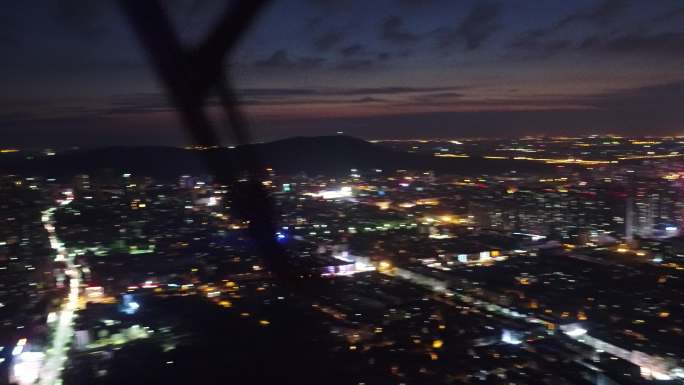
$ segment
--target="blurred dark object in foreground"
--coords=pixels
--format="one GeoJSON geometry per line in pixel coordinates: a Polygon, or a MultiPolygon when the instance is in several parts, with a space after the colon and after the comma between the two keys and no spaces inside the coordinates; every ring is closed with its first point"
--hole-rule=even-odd
{"type": "MultiPolygon", "coordinates": [[[[122,6],[148,53],[162,82],[167,89],[171,100],[179,110],[189,134],[196,144],[205,147],[216,147],[221,145],[219,130],[214,129],[204,109],[211,95],[217,95],[230,124],[233,138],[239,144],[245,144],[249,142],[245,121],[235,102],[225,74],[225,59],[261,9],[266,5],[267,0],[247,0],[237,1],[226,9],[214,28],[203,42],[193,49],[183,47],[161,3],[156,0],[119,0],[122,6]]],[[[264,169],[255,152],[245,152],[247,170],[238,170],[233,165],[225,164],[207,152],[205,159],[210,172],[216,176],[217,183],[230,186],[233,193],[233,202],[236,213],[250,224],[250,235],[255,239],[261,255],[271,271],[285,280],[297,276],[288,269],[285,253],[275,240],[275,227],[272,203],[261,185],[264,169]],[[242,182],[236,180],[241,171],[247,171],[248,179],[242,182]]]]}

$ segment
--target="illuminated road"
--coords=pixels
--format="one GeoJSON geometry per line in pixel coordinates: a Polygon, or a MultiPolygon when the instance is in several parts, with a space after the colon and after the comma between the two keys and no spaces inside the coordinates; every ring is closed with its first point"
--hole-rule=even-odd
{"type": "MultiPolygon", "coordinates": [[[[61,374],[65,364],[70,343],[74,334],[73,325],[74,314],[78,303],[80,280],[80,271],[74,264],[74,258],[68,255],[67,250],[56,235],[54,223],[54,214],[56,206],[43,211],[41,220],[48,234],[51,247],[55,252],[55,262],[62,262],[66,264],[65,274],[69,277],[69,291],[56,322],[52,336],[52,340],[48,346],[44,363],[40,371],[39,385],[54,385],[62,383],[61,374]]],[[[64,206],[70,204],[72,199],[68,194],[65,200],[60,201],[60,205],[64,206]]]]}
{"type": "MultiPolygon", "coordinates": [[[[587,330],[582,329],[572,325],[561,325],[560,327],[568,337],[593,348],[597,351],[603,351],[625,360],[640,367],[642,376],[658,380],[684,380],[684,369],[666,361],[660,357],[648,355],[642,352],[623,349],[591,336],[587,334],[587,330]]],[[[417,272],[397,267],[384,273],[392,276],[401,278],[430,289],[437,293],[443,294],[449,297],[455,297],[464,302],[490,313],[535,324],[546,324],[547,322],[533,316],[522,314],[514,310],[493,303],[455,292],[449,288],[449,283],[417,272]]]]}

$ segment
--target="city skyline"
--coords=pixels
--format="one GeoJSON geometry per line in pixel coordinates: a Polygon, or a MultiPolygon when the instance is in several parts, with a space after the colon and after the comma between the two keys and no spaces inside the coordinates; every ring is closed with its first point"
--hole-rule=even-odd
{"type": "Polygon", "coordinates": [[[239,191],[250,179],[223,182],[201,166],[208,153],[237,169],[245,148],[132,148],[71,151],[4,151],[0,188],[6,225],[0,227],[0,321],[0,377],[20,385],[67,385],[227,383],[309,383],[452,384],[631,384],[682,383],[684,377],[682,337],[684,250],[684,142],[676,138],[523,138],[515,140],[380,141],[371,143],[343,136],[293,139],[250,147],[263,155],[264,175],[259,184],[267,192],[276,226],[267,235],[285,254],[261,254],[250,217],[244,218],[239,191]],[[274,268],[277,257],[287,268],[274,268]]]}

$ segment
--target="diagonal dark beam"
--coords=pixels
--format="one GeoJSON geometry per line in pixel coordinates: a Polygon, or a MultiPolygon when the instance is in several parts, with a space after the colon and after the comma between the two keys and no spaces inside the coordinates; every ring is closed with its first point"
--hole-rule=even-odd
{"type": "MultiPolygon", "coordinates": [[[[261,11],[270,0],[244,0],[239,2],[232,7],[227,8],[213,30],[209,33],[207,37],[191,54],[193,67],[199,71],[200,79],[197,80],[197,85],[202,91],[207,92],[216,84],[222,81],[225,71],[225,56],[232,51],[240,39],[261,11]]],[[[243,127],[233,125],[233,130],[243,127]]]]}
{"type": "MultiPolygon", "coordinates": [[[[239,144],[246,144],[248,140],[245,120],[238,109],[225,77],[225,58],[265,4],[267,0],[241,0],[226,11],[206,40],[195,49],[190,50],[183,47],[166,13],[158,0],[118,0],[147,51],[162,81],[169,93],[171,100],[180,112],[187,129],[196,143],[205,146],[220,146],[220,140],[204,110],[205,103],[211,92],[217,92],[222,102],[222,106],[230,122],[233,133],[239,144]]],[[[265,169],[260,166],[257,155],[247,150],[245,162],[248,166],[251,177],[247,182],[236,182],[236,171],[222,159],[212,155],[210,151],[205,151],[207,164],[219,183],[231,186],[234,204],[240,217],[250,222],[249,231],[269,269],[283,278],[292,278],[297,274],[289,268],[284,250],[275,240],[275,221],[272,202],[261,184],[261,177],[265,169]]]]}
{"type": "Polygon", "coordinates": [[[123,9],[140,39],[154,65],[161,80],[167,89],[172,102],[180,111],[185,124],[197,144],[208,146],[214,145],[219,142],[218,137],[212,129],[208,119],[201,109],[207,96],[198,89],[196,78],[196,73],[189,56],[183,48],[173,27],[166,13],[160,3],[155,0],[120,0],[123,9]]]}

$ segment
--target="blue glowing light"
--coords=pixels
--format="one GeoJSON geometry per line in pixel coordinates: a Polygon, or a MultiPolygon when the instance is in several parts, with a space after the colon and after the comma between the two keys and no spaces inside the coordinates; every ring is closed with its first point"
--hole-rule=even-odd
{"type": "Polygon", "coordinates": [[[126,294],[122,296],[121,312],[131,315],[135,313],[139,310],[140,306],[140,304],[139,303],[135,301],[133,296],[129,294],[126,294]]]}

